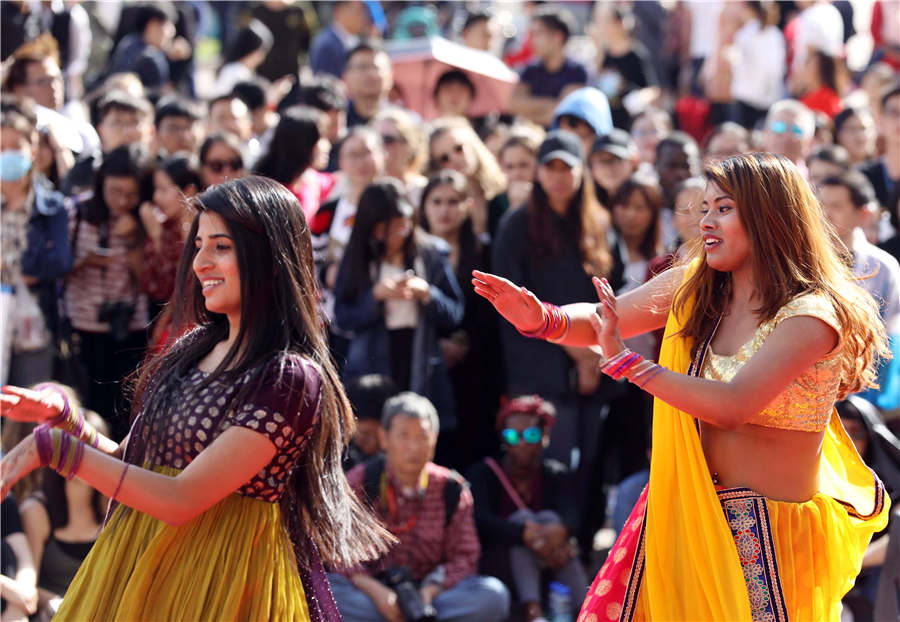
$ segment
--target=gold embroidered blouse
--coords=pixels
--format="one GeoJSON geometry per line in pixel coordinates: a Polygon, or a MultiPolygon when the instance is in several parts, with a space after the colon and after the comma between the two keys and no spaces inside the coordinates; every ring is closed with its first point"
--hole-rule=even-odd
{"type": "MultiPolygon", "coordinates": [[[[839,357],[836,356],[842,347],[840,342],[835,349],[796,379],[761,411],[752,417],[747,423],[774,428],[804,431],[820,431],[827,426],[836,399],[842,371],[839,357]]],[[[761,324],[752,339],[743,345],[734,356],[717,355],[708,347],[702,370],[701,377],[726,382],[730,381],[738,371],[760,348],[769,335],[782,320],[795,316],[811,316],[822,320],[841,334],[840,324],[829,300],[820,294],[805,294],[796,298],[781,308],[774,319],[761,324]]]]}

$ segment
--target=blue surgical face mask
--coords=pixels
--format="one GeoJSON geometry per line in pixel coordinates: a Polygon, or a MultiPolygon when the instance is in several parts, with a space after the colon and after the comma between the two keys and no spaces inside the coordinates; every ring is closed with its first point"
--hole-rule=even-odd
{"type": "Polygon", "coordinates": [[[2,151],[0,154],[0,180],[7,182],[15,182],[20,180],[27,175],[31,168],[32,164],[31,158],[27,155],[20,151],[2,151]]]}

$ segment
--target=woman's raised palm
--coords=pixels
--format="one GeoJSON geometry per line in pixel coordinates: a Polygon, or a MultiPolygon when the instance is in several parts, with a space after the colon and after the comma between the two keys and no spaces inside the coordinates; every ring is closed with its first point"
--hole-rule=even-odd
{"type": "Polygon", "coordinates": [[[475,292],[488,300],[503,317],[519,330],[526,332],[534,332],[542,327],[544,319],[544,309],[538,298],[526,288],[518,286],[507,279],[475,270],[473,274],[472,282],[475,292]]]}

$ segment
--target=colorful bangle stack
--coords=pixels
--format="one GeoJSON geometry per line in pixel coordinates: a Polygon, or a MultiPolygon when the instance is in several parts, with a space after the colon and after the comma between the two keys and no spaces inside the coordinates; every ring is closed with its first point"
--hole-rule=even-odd
{"type": "Polygon", "coordinates": [[[69,434],[57,428],[51,428],[46,423],[34,428],[34,434],[41,465],[51,468],[70,481],[75,476],[80,466],[84,452],[84,442],[69,434]]]}
{"type": "Polygon", "coordinates": [[[631,382],[642,388],[655,376],[663,370],[661,366],[645,359],[640,355],[626,348],[600,365],[600,370],[614,379],[618,380],[624,377],[631,382]]]}
{"type": "Polygon", "coordinates": [[[631,367],[644,360],[639,354],[632,352],[630,349],[626,348],[619,353],[601,364],[600,370],[605,374],[610,376],[615,380],[621,379],[631,367]]]}
{"type": "Polygon", "coordinates": [[[529,332],[519,330],[520,334],[527,337],[541,339],[553,342],[557,342],[563,339],[568,333],[571,323],[571,319],[567,313],[558,306],[548,303],[543,303],[544,311],[544,321],[541,327],[537,331],[529,332]]]}
{"type": "Polygon", "coordinates": [[[51,383],[44,383],[35,387],[36,390],[52,390],[61,396],[63,400],[63,408],[60,414],[47,422],[51,427],[60,428],[80,439],[85,440],[93,448],[98,448],[99,442],[99,438],[95,429],[88,423],[87,423],[81,410],[72,410],[68,397],[60,388],[51,383]]]}

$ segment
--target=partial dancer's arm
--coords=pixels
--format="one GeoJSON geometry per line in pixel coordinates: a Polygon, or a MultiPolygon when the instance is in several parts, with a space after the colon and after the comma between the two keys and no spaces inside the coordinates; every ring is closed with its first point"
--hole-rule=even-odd
{"type": "MultiPolygon", "coordinates": [[[[234,426],[227,430],[205,449],[180,473],[173,477],[133,466],[88,446],[84,446],[84,455],[76,475],[106,496],[172,525],[184,524],[236,490],[261,470],[275,455],[276,447],[265,435],[246,428],[234,426]]],[[[22,477],[41,465],[34,432],[0,461],[3,496],[22,477]]]]}
{"type": "MultiPolygon", "coordinates": [[[[732,429],[744,424],[754,415],[762,410],[793,381],[837,346],[839,337],[836,331],[822,320],[809,316],[793,316],[780,322],[757,352],[738,372],[730,382],[723,382],[694,377],[661,368],[651,370],[643,378],[634,379],[644,390],[674,407],[721,428],[732,429]]],[[[610,360],[625,349],[618,327],[619,320],[616,299],[608,283],[597,285],[600,313],[591,316],[591,322],[604,353],[610,360]]],[[[647,369],[645,362],[634,367],[647,369]]],[[[633,375],[626,373],[625,377],[631,380],[633,375]]]]}
{"type": "MultiPolygon", "coordinates": [[[[620,331],[626,339],[664,327],[674,294],[684,275],[684,268],[673,268],[655,277],[646,283],[622,296],[618,303],[620,331]]],[[[472,282],[476,293],[487,299],[504,318],[522,332],[535,332],[544,321],[544,312],[540,300],[527,289],[495,275],[474,270],[472,282]]],[[[597,311],[597,304],[585,302],[566,305],[562,308],[571,318],[571,325],[566,335],[556,343],[566,346],[585,347],[597,345],[597,336],[589,320],[597,311]]],[[[594,277],[595,285],[600,281],[594,277]]]]}
{"type": "MultiPolygon", "coordinates": [[[[72,412],[68,421],[56,421],[64,411],[68,400],[61,390],[48,383],[44,388],[36,387],[40,390],[35,390],[8,385],[3,387],[0,399],[2,406],[2,416],[13,420],[38,424],[49,423],[53,427],[57,427],[75,435],[75,430],[72,429],[73,420],[81,414],[72,412]]],[[[87,422],[83,422],[81,433],[77,436],[87,442],[91,442],[90,433],[96,434],[96,449],[106,454],[118,457],[122,455],[124,444],[120,445],[96,431],[87,422]]]]}

